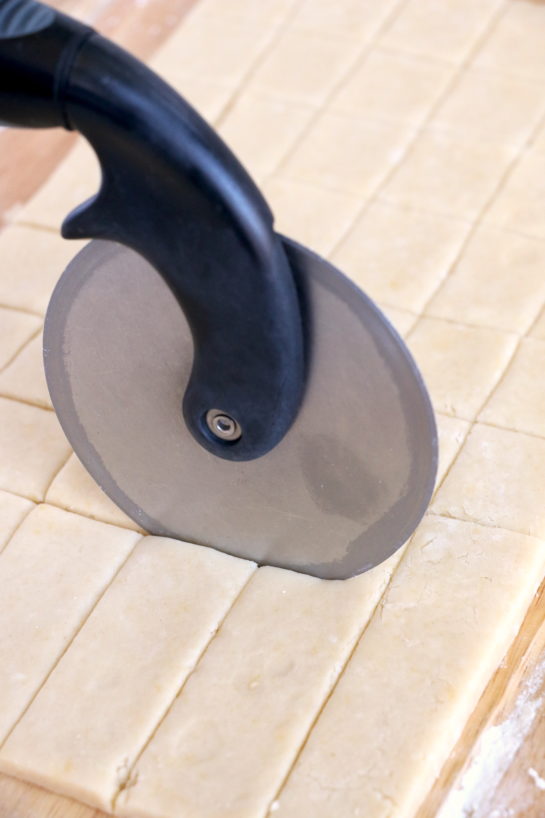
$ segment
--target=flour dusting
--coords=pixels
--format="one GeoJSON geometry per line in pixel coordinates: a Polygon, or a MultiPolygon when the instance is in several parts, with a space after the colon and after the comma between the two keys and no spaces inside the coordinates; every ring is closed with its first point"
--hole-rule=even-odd
{"type": "MultiPolygon", "coordinates": [[[[508,718],[498,725],[492,725],[485,730],[478,740],[473,758],[457,787],[449,793],[436,818],[469,818],[474,814],[483,814],[488,800],[508,768],[529,732],[536,717],[544,702],[544,697],[537,694],[545,679],[545,659],[536,666],[531,677],[524,685],[518,696],[513,709],[508,718]]],[[[545,780],[531,767],[528,773],[533,779],[539,789],[545,789],[545,780]]],[[[501,815],[495,811],[494,818],[508,818],[509,810],[501,815]]]]}
{"type": "Polygon", "coordinates": [[[539,773],[532,767],[528,769],[528,773],[534,782],[536,786],[539,790],[545,791],[545,778],[539,775],[539,773]]]}

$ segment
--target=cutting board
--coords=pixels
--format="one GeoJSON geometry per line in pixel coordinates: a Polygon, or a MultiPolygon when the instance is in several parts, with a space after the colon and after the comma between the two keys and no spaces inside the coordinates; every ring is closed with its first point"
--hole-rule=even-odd
{"type": "MultiPolygon", "coordinates": [[[[437,780],[415,818],[489,818],[494,815],[516,818],[543,818],[545,812],[545,710],[545,662],[545,586],[544,582],[507,655],[488,685],[437,780]],[[499,748],[504,749],[494,765],[499,748]]],[[[107,4],[94,0],[49,0],[60,9],[85,19],[145,59],[164,40],[196,0],[155,0],[145,3],[128,0],[111,0],[107,4]]],[[[0,215],[28,200],[70,148],[74,136],[53,130],[47,134],[7,130],[0,133],[0,215]]],[[[103,812],[0,774],[0,818],[106,818],[103,812]]]]}

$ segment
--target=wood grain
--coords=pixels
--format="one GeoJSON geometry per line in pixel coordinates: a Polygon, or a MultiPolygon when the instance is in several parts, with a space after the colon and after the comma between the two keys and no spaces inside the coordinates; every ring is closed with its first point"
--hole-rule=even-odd
{"type": "Polygon", "coordinates": [[[105,813],[93,809],[71,799],[65,798],[40,788],[4,775],[0,775],[0,818],[106,818],[105,813]]]}
{"type": "MultiPolygon", "coordinates": [[[[460,784],[464,774],[477,755],[479,739],[489,727],[500,724],[509,717],[528,679],[545,660],[545,580],[541,586],[510,649],[501,665],[491,679],[436,782],[415,818],[436,818],[449,793],[460,784]]],[[[528,772],[529,767],[543,772],[545,757],[545,709],[536,720],[503,778],[492,789],[487,781],[480,782],[484,792],[487,788],[486,798],[479,801],[479,811],[467,813],[472,818],[489,818],[494,814],[511,818],[545,818],[545,791],[539,790],[528,772]]],[[[545,697],[545,680],[536,691],[536,698],[545,697]]]]}

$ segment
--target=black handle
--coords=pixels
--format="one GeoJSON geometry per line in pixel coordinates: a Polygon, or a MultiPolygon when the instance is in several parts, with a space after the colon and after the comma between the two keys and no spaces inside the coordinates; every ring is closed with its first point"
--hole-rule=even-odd
{"type": "Polygon", "coordinates": [[[9,124],[37,127],[61,125],[82,132],[96,151],[103,171],[100,192],[69,215],[61,230],[66,238],[100,238],[116,241],[135,249],[163,276],[182,306],[192,331],[195,348],[193,368],[182,406],[186,423],[199,443],[218,456],[241,461],[263,455],[280,441],[297,415],[304,384],[303,335],[298,297],[289,264],[273,228],[270,210],[249,176],[213,130],[173,89],[136,59],[85,26],[32,0],[0,0],[0,119],[9,124]]]}
{"type": "Polygon", "coordinates": [[[65,83],[75,55],[79,47],[94,33],[92,29],[33,0],[0,0],[0,120],[7,124],[25,127],[49,127],[67,124],[64,114],[62,98],[65,83]]]}

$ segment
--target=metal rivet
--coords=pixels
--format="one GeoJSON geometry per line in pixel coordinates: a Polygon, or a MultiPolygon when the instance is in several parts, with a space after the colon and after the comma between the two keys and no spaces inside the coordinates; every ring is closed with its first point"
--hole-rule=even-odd
{"type": "Polygon", "coordinates": [[[209,429],[215,437],[225,441],[233,442],[239,439],[243,433],[238,422],[232,417],[221,410],[211,409],[206,413],[206,422],[209,429]]]}

